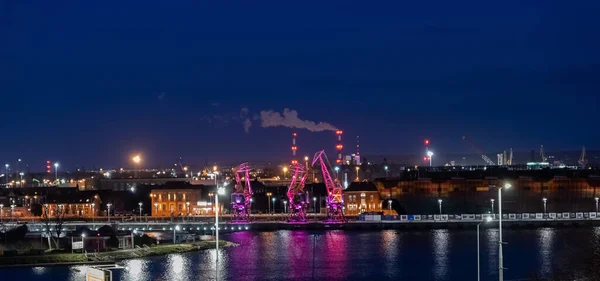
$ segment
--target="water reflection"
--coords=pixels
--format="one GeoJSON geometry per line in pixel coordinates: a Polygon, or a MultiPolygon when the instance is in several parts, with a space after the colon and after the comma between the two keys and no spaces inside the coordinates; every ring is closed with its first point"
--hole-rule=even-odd
{"type": "Polygon", "coordinates": [[[124,278],[127,280],[148,280],[149,278],[147,274],[147,260],[141,260],[137,259],[135,260],[131,260],[125,261],[123,265],[125,268],[123,274],[124,278]]]}
{"type": "Polygon", "coordinates": [[[448,250],[450,242],[450,236],[447,229],[438,229],[433,231],[433,246],[434,266],[433,271],[436,280],[446,279],[444,278],[447,274],[448,260],[448,250]]]}
{"type": "Polygon", "coordinates": [[[553,250],[555,234],[555,229],[551,228],[542,228],[537,231],[539,236],[539,256],[540,266],[541,272],[543,276],[547,276],[551,274],[552,270],[552,264],[553,250]]]}
{"type": "MultiPolygon", "coordinates": [[[[482,276],[489,275],[493,275],[498,274],[498,255],[499,248],[498,250],[499,233],[498,229],[487,229],[485,232],[485,238],[487,241],[487,256],[482,255],[481,258],[483,259],[487,258],[488,264],[488,272],[481,271],[482,276]]],[[[504,237],[503,240],[507,240],[504,237]]]]}

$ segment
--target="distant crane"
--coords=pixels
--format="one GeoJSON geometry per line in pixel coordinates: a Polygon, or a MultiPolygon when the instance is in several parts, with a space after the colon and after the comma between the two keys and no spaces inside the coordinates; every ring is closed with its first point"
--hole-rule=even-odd
{"type": "Polygon", "coordinates": [[[496,165],[496,163],[490,159],[487,155],[485,155],[483,151],[480,149],[468,139],[466,138],[468,137],[464,136],[462,138],[473,150],[479,154],[486,163],[487,164],[492,166],[496,165]]]}
{"type": "Polygon", "coordinates": [[[541,162],[547,162],[548,158],[545,156],[543,144],[542,146],[541,144],[540,151],[541,162]]]}
{"type": "Polygon", "coordinates": [[[587,163],[586,156],[586,149],[584,145],[582,148],[582,151],[580,157],[578,161],[579,166],[582,168],[584,168],[585,167],[587,163]]]}

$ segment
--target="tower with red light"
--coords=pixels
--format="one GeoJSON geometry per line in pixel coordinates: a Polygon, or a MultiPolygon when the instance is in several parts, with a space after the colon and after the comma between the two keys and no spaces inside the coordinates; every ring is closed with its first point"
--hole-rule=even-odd
{"type": "Polygon", "coordinates": [[[424,140],[425,149],[425,153],[424,162],[426,162],[426,163],[430,160],[428,155],[429,151],[429,147],[430,141],[427,139],[424,140]]]}
{"type": "Polygon", "coordinates": [[[292,157],[291,164],[296,164],[299,162],[295,159],[296,157],[296,153],[297,149],[296,142],[297,133],[294,132],[292,135],[292,144],[291,148],[292,152],[292,157]]]}
{"type": "Polygon", "coordinates": [[[46,162],[46,171],[49,175],[51,172],[51,162],[52,161],[48,160],[46,162]]]}
{"type": "Polygon", "coordinates": [[[341,164],[342,162],[342,151],[343,147],[342,142],[342,136],[343,132],[341,130],[337,130],[336,133],[337,141],[336,145],[336,149],[337,155],[336,164],[341,164]]]}

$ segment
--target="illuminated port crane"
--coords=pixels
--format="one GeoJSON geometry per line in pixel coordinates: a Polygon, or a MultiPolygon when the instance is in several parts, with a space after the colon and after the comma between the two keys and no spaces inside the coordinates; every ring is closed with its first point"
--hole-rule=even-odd
{"type": "Polygon", "coordinates": [[[290,204],[289,213],[289,217],[288,222],[298,222],[303,223],[307,221],[306,216],[306,207],[309,203],[309,197],[304,190],[305,183],[308,173],[304,166],[301,164],[292,164],[289,169],[294,170],[294,175],[292,178],[290,185],[288,189],[287,196],[290,204]]]}
{"type": "Polygon", "coordinates": [[[251,169],[248,163],[244,163],[232,169],[235,176],[236,184],[235,182],[234,191],[231,195],[231,199],[233,212],[233,222],[237,222],[244,223],[250,222],[251,203],[251,198],[253,194],[250,182],[249,171],[250,173],[251,169]],[[239,178],[241,173],[243,175],[243,179],[239,178]]]}
{"type": "Polygon", "coordinates": [[[326,204],[327,206],[327,222],[340,223],[346,222],[343,212],[343,201],[342,192],[343,188],[336,178],[335,182],[331,176],[331,166],[329,161],[323,149],[322,151],[316,153],[313,159],[312,166],[319,162],[321,169],[323,177],[324,182],[326,186],[327,192],[326,204]]]}

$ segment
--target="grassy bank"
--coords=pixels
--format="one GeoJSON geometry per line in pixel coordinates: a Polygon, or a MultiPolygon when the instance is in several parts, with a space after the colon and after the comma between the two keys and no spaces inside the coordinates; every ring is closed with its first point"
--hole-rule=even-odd
{"type": "MultiPolygon", "coordinates": [[[[145,248],[104,252],[96,255],[92,254],[84,255],[86,254],[54,253],[49,253],[45,255],[22,255],[11,257],[0,257],[0,266],[26,265],[57,264],[68,264],[90,262],[114,262],[122,260],[155,256],[213,249],[215,246],[215,241],[201,241],[197,243],[169,245],[162,245],[145,248]]],[[[226,247],[237,246],[236,244],[225,241],[219,241],[219,247],[226,247]]]]}

